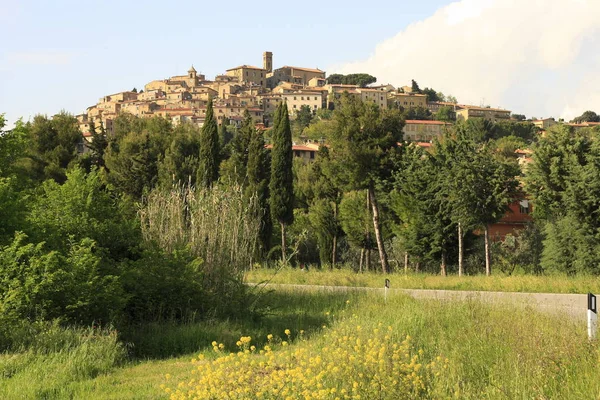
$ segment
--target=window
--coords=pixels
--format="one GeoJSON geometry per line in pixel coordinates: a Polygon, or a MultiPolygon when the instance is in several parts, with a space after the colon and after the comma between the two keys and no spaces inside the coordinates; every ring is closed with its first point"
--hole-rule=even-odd
{"type": "Polygon", "coordinates": [[[295,105],[293,105],[293,108],[296,109],[298,107],[295,105]]]}
{"type": "Polygon", "coordinates": [[[302,102],[304,99],[304,97],[301,97],[302,102]]]}
{"type": "Polygon", "coordinates": [[[296,157],[300,157],[300,152],[298,151],[294,151],[294,153],[296,157]]]}
{"type": "Polygon", "coordinates": [[[529,200],[523,200],[519,202],[519,212],[522,214],[529,214],[530,212],[530,207],[528,201],[529,200]]]}
{"type": "Polygon", "coordinates": [[[297,97],[294,96],[294,100],[297,100],[297,97]]]}
{"type": "Polygon", "coordinates": [[[314,159],[315,157],[315,153],[316,152],[312,151],[310,153],[310,159],[314,159]]]}
{"type": "Polygon", "coordinates": [[[314,100],[318,100],[318,99],[315,95],[314,100]]]}

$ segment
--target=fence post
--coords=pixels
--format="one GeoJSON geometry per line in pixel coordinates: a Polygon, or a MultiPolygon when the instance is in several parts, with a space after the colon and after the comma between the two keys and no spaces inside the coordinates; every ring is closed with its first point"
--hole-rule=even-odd
{"type": "Polygon", "coordinates": [[[386,278],[385,280],[384,291],[384,297],[386,304],[387,302],[387,300],[388,290],[390,286],[390,280],[386,278]]]}

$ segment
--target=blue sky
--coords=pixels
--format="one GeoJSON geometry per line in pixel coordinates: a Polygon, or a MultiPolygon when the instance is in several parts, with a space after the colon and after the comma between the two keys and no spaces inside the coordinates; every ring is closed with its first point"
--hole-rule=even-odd
{"type": "Polygon", "coordinates": [[[183,73],[193,64],[198,71],[206,74],[209,79],[229,68],[242,64],[261,65],[263,50],[273,51],[275,67],[287,64],[322,68],[368,56],[374,44],[394,34],[411,22],[429,15],[446,2],[437,0],[414,2],[375,1],[365,2],[340,1],[328,2],[307,0],[294,10],[281,1],[239,1],[217,2],[189,1],[136,1],[0,0],[0,37],[4,38],[0,51],[0,113],[5,112],[10,122],[22,115],[25,119],[38,113],[52,114],[64,109],[73,113],[80,113],[104,95],[136,87],[140,88],[149,81],[183,73]]]}
{"type": "Polygon", "coordinates": [[[305,0],[293,9],[281,1],[237,1],[221,2],[173,1],[0,0],[0,113],[5,113],[10,123],[22,116],[26,120],[39,112],[51,115],[64,109],[77,115],[104,95],[133,88],[141,89],[146,82],[186,72],[191,64],[210,79],[229,68],[242,64],[261,65],[263,50],[273,51],[275,68],[286,64],[324,69],[328,72],[368,72],[378,77],[380,82],[404,85],[414,78],[423,86],[432,86],[465,102],[488,104],[539,117],[581,114],[586,109],[600,110],[600,63],[600,0],[473,0],[369,1],[323,1],[305,0]]]}

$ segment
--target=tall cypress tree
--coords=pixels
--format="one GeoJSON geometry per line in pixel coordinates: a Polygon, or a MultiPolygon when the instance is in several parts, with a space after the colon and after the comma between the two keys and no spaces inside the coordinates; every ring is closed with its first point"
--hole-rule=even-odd
{"type": "Polygon", "coordinates": [[[287,104],[283,103],[278,108],[276,112],[272,137],[273,142],[271,168],[270,195],[270,206],[272,218],[278,221],[281,227],[281,236],[282,258],[285,263],[287,259],[285,230],[286,226],[292,223],[294,218],[293,211],[294,194],[293,191],[293,176],[292,167],[293,159],[291,130],[288,111],[287,104]]]}
{"type": "Polygon", "coordinates": [[[213,104],[212,99],[210,99],[207,106],[207,110],[204,124],[201,131],[200,142],[200,156],[197,183],[205,187],[210,187],[218,179],[219,157],[219,140],[217,123],[214,117],[213,104]]]}
{"type": "Polygon", "coordinates": [[[247,184],[246,191],[246,197],[257,196],[258,203],[261,222],[261,226],[259,236],[258,256],[267,254],[270,248],[270,242],[272,231],[272,222],[269,210],[269,155],[267,149],[265,148],[263,134],[254,128],[251,133],[248,149],[248,155],[246,171],[246,180],[247,184]]]}

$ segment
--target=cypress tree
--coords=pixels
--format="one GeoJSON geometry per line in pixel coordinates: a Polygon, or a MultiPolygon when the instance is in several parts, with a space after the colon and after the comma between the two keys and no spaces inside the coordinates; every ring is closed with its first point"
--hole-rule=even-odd
{"type": "Polygon", "coordinates": [[[272,136],[273,146],[271,154],[272,158],[271,163],[270,200],[270,206],[272,218],[278,221],[281,227],[281,236],[282,258],[285,263],[287,259],[285,231],[286,226],[292,223],[294,218],[293,211],[294,194],[293,191],[293,177],[292,166],[293,160],[291,130],[288,111],[287,104],[283,103],[278,108],[276,112],[272,136]]]}
{"type": "Polygon", "coordinates": [[[205,187],[210,187],[218,179],[219,157],[219,140],[217,123],[214,117],[213,104],[212,99],[210,99],[207,106],[207,110],[204,124],[201,131],[200,140],[200,156],[197,183],[205,187]]]}
{"type": "Polygon", "coordinates": [[[246,173],[246,183],[247,181],[246,193],[246,197],[257,196],[258,203],[261,222],[261,226],[259,236],[258,256],[267,254],[270,248],[270,242],[272,231],[272,222],[269,210],[269,161],[267,148],[265,148],[263,134],[254,128],[251,133],[248,149],[248,155],[246,173]]]}

